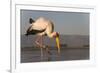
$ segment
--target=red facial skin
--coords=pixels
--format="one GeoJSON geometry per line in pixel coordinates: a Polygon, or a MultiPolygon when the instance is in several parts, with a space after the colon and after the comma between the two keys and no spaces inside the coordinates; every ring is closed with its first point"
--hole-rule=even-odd
{"type": "Polygon", "coordinates": [[[55,34],[53,36],[54,38],[59,37],[59,35],[56,31],[55,34]]]}

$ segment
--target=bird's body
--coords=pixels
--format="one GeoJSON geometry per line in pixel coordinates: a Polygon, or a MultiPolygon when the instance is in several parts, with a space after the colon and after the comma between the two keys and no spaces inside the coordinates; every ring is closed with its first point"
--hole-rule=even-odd
{"type": "Polygon", "coordinates": [[[51,34],[54,30],[54,26],[53,22],[52,22],[49,20],[42,17],[38,18],[35,22],[36,23],[32,23],[27,31],[27,34],[32,35],[42,35],[40,36],[44,35],[47,35],[49,37],[53,36],[51,34]]]}
{"type": "MultiPolygon", "coordinates": [[[[53,22],[48,19],[44,18],[45,17],[41,17],[39,18],[35,21],[31,18],[30,17],[29,23],[31,24],[28,29],[26,33],[27,37],[29,35],[37,35],[38,37],[35,42],[41,49],[41,53],[42,51],[43,46],[44,47],[42,40],[43,40],[42,37],[44,36],[48,36],[50,38],[56,38],[56,42],[58,50],[58,53],[60,53],[60,47],[59,38],[59,34],[56,32],[54,32],[54,26],[53,22]]],[[[41,54],[42,56],[42,53],[41,54]]]]}

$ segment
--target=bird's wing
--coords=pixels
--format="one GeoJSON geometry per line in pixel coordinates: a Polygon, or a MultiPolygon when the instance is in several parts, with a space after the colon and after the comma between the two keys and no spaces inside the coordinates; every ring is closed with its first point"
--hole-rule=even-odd
{"type": "Polygon", "coordinates": [[[34,30],[42,30],[47,28],[40,25],[34,25],[30,28],[34,30]]]}
{"type": "Polygon", "coordinates": [[[31,29],[41,31],[46,29],[46,34],[51,34],[54,30],[54,26],[53,22],[47,19],[43,18],[40,18],[36,20],[34,24],[33,22],[31,29]]]}
{"type": "Polygon", "coordinates": [[[37,30],[41,30],[46,29],[46,28],[48,24],[48,23],[44,18],[40,18],[36,20],[35,23],[32,24],[32,29],[37,30]]]}
{"type": "Polygon", "coordinates": [[[50,20],[50,22],[47,27],[46,31],[45,31],[48,36],[51,37],[51,34],[54,30],[54,25],[50,20]]]}
{"type": "Polygon", "coordinates": [[[44,32],[46,29],[40,29],[42,30],[37,29],[33,29],[31,25],[27,30],[26,33],[26,35],[34,34],[33,35],[35,34],[44,32]]]}

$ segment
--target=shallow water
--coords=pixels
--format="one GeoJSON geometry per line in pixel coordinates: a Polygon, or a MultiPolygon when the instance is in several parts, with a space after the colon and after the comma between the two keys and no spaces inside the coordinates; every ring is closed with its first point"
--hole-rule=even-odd
{"type": "Polygon", "coordinates": [[[57,49],[55,48],[50,49],[50,54],[48,54],[45,50],[44,48],[43,52],[43,56],[41,56],[41,50],[38,48],[25,48],[21,49],[21,63],[37,62],[41,62],[52,61],[62,61],[77,60],[85,60],[89,59],[89,48],[69,48],[65,47],[67,48],[62,48],[61,50],[61,54],[59,55],[58,56],[57,49]]]}

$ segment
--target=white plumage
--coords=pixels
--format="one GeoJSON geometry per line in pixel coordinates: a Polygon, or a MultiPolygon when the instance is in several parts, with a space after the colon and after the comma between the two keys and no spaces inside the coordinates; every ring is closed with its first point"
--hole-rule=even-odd
{"type": "Polygon", "coordinates": [[[35,30],[40,31],[45,30],[45,31],[38,33],[40,32],[35,33],[38,35],[45,35],[45,34],[49,37],[51,38],[52,36],[53,38],[52,33],[54,30],[54,24],[49,20],[42,17],[38,18],[34,23],[31,24],[30,32],[31,30],[35,30]]]}

